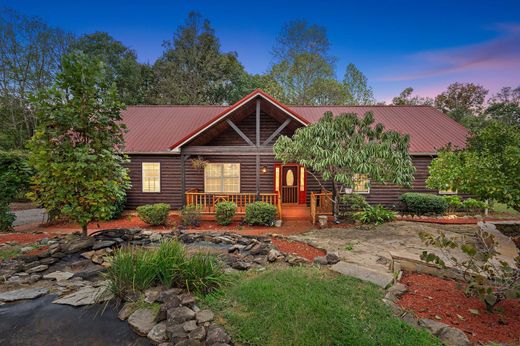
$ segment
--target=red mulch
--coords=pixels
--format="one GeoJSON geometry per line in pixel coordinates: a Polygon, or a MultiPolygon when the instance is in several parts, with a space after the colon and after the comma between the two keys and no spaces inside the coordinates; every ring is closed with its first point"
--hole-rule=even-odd
{"type": "Polygon", "coordinates": [[[464,285],[454,280],[440,278],[424,274],[405,274],[401,282],[407,286],[409,291],[401,297],[398,303],[404,310],[413,311],[418,317],[438,320],[436,316],[441,317],[439,321],[451,325],[464,331],[471,341],[485,344],[495,342],[520,345],[520,300],[513,299],[500,302],[495,308],[495,312],[491,313],[487,312],[485,305],[478,297],[467,297],[464,293],[464,285]],[[472,314],[469,309],[478,309],[479,315],[472,314]],[[463,320],[457,316],[461,316],[463,320]]]}
{"type": "Polygon", "coordinates": [[[427,223],[444,224],[476,224],[480,221],[518,221],[518,218],[507,219],[493,218],[485,218],[481,219],[475,218],[456,218],[452,219],[444,218],[406,218],[402,217],[397,219],[397,221],[407,221],[427,223]]]}
{"type": "Polygon", "coordinates": [[[11,242],[16,242],[21,244],[32,243],[43,238],[46,238],[50,236],[47,234],[40,234],[18,233],[3,233],[5,234],[0,234],[0,243],[11,242]]]}
{"type": "MultiPolygon", "coordinates": [[[[195,232],[215,231],[219,232],[226,231],[234,232],[247,235],[262,235],[275,233],[283,235],[292,235],[306,232],[312,229],[313,225],[308,221],[290,220],[284,222],[282,227],[278,228],[273,227],[255,226],[242,225],[238,222],[234,222],[227,226],[221,226],[212,221],[202,221],[199,227],[195,228],[190,228],[190,231],[195,232]]],[[[166,227],[162,226],[151,226],[140,220],[137,216],[131,215],[127,215],[120,218],[121,219],[99,222],[93,222],[88,225],[89,234],[99,230],[117,228],[144,228],[161,232],[167,232],[180,223],[180,217],[176,215],[170,215],[169,220],[170,226],[166,227]]],[[[57,233],[55,234],[76,232],[82,230],[79,225],[72,223],[55,223],[57,224],[44,225],[40,226],[34,225],[27,225],[15,227],[15,230],[19,232],[32,232],[36,230],[48,233],[57,233]]]]}
{"type": "Polygon", "coordinates": [[[327,253],[322,250],[307,244],[295,241],[289,241],[276,238],[272,238],[272,242],[280,251],[288,253],[294,253],[307,259],[310,261],[313,261],[315,257],[323,256],[327,253]]]}

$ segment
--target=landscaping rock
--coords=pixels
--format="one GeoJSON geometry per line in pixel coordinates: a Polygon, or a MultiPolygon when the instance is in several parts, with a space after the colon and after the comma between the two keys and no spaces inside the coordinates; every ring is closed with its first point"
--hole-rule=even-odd
{"type": "Polygon", "coordinates": [[[43,264],[47,265],[51,265],[57,262],[59,260],[57,259],[52,257],[48,257],[46,258],[40,259],[40,263],[43,264]]]}
{"type": "Polygon", "coordinates": [[[152,287],[154,288],[147,289],[144,294],[144,301],[151,304],[157,301],[157,299],[163,289],[164,288],[158,287],[152,287]]]}
{"type": "Polygon", "coordinates": [[[407,290],[407,286],[401,283],[397,283],[388,289],[386,295],[385,293],[385,298],[393,302],[396,302],[400,296],[404,294],[407,290]]]}
{"type": "Polygon", "coordinates": [[[228,334],[227,334],[223,328],[217,325],[211,325],[207,333],[206,342],[207,345],[211,345],[219,343],[228,344],[231,340],[231,339],[228,334]]]}
{"type": "Polygon", "coordinates": [[[43,276],[44,279],[60,281],[68,280],[74,276],[74,273],[70,272],[55,271],[55,272],[50,273],[43,276]]]}
{"type": "Polygon", "coordinates": [[[327,260],[326,256],[319,256],[315,257],[313,262],[316,264],[321,265],[326,265],[328,264],[328,260],[327,260]]]}
{"type": "Polygon", "coordinates": [[[203,342],[202,344],[200,341],[193,339],[185,339],[187,340],[183,340],[175,344],[175,346],[203,346],[203,342]]]}
{"type": "Polygon", "coordinates": [[[214,316],[213,312],[211,310],[205,309],[207,310],[202,310],[196,313],[196,319],[199,324],[200,324],[211,321],[213,320],[214,316]]]}
{"type": "Polygon", "coordinates": [[[92,250],[97,250],[105,248],[110,247],[116,244],[116,242],[111,240],[104,240],[100,241],[96,241],[92,247],[92,250]]]}
{"type": "Polygon", "coordinates": [[[279,251],[275,249],[271,249],[267,255],[267,258],[268,262],[274,262],[280,258],[282,258],[284,257],[282,253],[279,251]]]}
{"type": "Polygon", "coordinates": [[[182,326],[183,326],[183,330],[188,333],[196,329],[197,327],[197,321],[195,320],[191,320],[184,322],[182,326]]]}
{"type": "Polygon", "coordinates": [[[438,334],[443,328],[448,327],[448,325],[444,323],[429,319],[420,319],[418,322],[420,326],[426,329],[431,333],[434,335],[438,335],[438,334]]]}
{"type": "Polygon", "coordinates": [[[21,253],[26,253],[32,251],[34,248],[31,246],[25,246],[27,247],[22,247],[20,250],[21,253]]]}
{"type": "Polygon", "coordinates": [[[50,291],[46,288],[30,288],[26,289],[21,289],[0,293],[0,301],[5,302],[11,302],[19,300],[32,299],[37,298],[48,293],[50,291]]]}
{"type": "Polygon", "coordinates": [[[189,339],[202,340],[206,337],[206,330],[203,326],[199,326],[194,330],[189,333],[189,339]]]}
{"type": "Polygon", "coordinates": [[[249,251],[251,255],[255,256],[260,255],[267,255],[269,252],[271,248],[269,244],[261,243],[254,245],[249,251]]]}
{"type": "Polygon", "coordinates": [[[175,344],[183,340],[188,338],[188,334],[184,331],[183,326],[180,324],[171,324],[167,321],[166,333],[169,340],[175,344]]]}
{"type": "Polygon", "coordinates": [[[36,267],[41,264],[40,263],[37,259],[36,261],[32,261],[27,263],[27,261],[23,266],[23,270],[27,271],[28,270],[32,268],[36,267]]]}
{"type": "MultiPolygon", "coordinates": [[[[184,306],[176,308],[174,308],[167,311],[167,315],[168,323],[171,324],[181,324],[185,322],[186,321],[191,320],[195,318],[195,312],[189,308],[184,306]]],[[[181,327],[182,329],[182,324],[181,327]]]]}
{"type": "Polygon", "coordinates": [[[234,269],[239,270],[246,270],[250,269],[251,265],[251,263],[243,261],[235,261],[231,263],[231,267],[234,269]]]}
{"type": "Polygon", "coordinates": [[[166,332],[166,322],[161,322],[152,327],[152,328],[147,335],[147,337],[155,343],[159,344],[160,343],[168,341],[168,338],[166,332]]]}
{"type": "Polygon", "coordinates": [[[179,297],[181,301],[181,305],[191,305],[195,303],[195,299],[193,295],[189,293],[186,293],[179,295],[179,297]]]}
{"type": "Polygon", "coordinates": [[[137,310],[128,317],[128,322],[132,329],[138,334],[142,336],[147,336],[148,334],[156,324],[157,320],[158,312],[151,309],[143,308],[137,310]]]}
{"type": "Polygon", "coordinates": [[[66,305],[77,306],[90,305],[109,300],[113,297],[107,293],[105,287],[96,287],[86,286],[81,288],[77,291],[73,293],[67,295],[52,302],[54,303],[66,305]]]}
{"type": "Polygon", "coordinates": [[[294,255],[289,255],[286,259],[287,263],[292,266],[300,265],[310,263],[308,262],[310,261],[303,257],[294,255]]]}
{"type": "Polygon", "coordinates": [[[82,237],[67,244],[65,251],[67,253],[74,253],[86,250],[87,249],[91,249],[94,244],[94,238],[90,237],[82,237]]]}
{"type": "Polygon", "coordinates": [[[156,300],[159,302],[163,303],[167,302],[172,299],[178,295],[182,292],[182,289],[176,288],[169,288],[171,289],[164,290],[160,292],[156,300]]]}
{"type": "Polygon", "coordinates": [[[132,303],[125,303],[121,310],[120,310],[118,314],[118,318],[121,320],[127,320],[130,315],[134,312],[135,308],[134,304],[132,303]]]}
{"type": "Polygon", "coordinates": [[[352,263],[351,263],[341,261],[331,267],[331,270],[335,271],[348,276],[352,276],[361,280],[371,282],[381,287],[385,288],[391,285],[393,281],[393,276],[391,273],[383,272],[378,271],[352,263]]]}
{"type": "Polygon", "coordinates": [[[445,327],[437,334],[438,338],[442,341],[445,346],[468,346],[471,344],[467,336],[459,329],[451,327],[445,327]]]}
{"type": "Polygon", "coordinates": [[[181,301],[179,297],[178,296],[174,296],[170,298],[169,298],[167,302],[161,305],[161,311],[166,312],[171,309],[179,307],[181,305],[181,301]]]}
{"type": "Polygon", "coordinates": [[[47,265],[42,264],[34,267],[27,270],[25,271],[30,274],[33,273],[41,272],[47,270],[49,266],[47,265]]]}
{"type": "Polygon", "coordinates": [[[158,242],[162,240],[162,235],[159,233],[152,233],[149,237],[150,241],[154,242],[158,242]]]}
{"type": "Polygon", "coordinates": [[[327,255],[325,256],[328,263],[329,264],[335,264],[339,262],[340,261],[340,257],[335,253],[327,253],[327,255]]]}

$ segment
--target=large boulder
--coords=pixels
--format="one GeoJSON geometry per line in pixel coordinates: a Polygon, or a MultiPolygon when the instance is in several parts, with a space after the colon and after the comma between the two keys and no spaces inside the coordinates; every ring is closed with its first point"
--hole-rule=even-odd
{"type": "Polygon", "coordinates": [[[21,289],[0,293],[0,302],[11,302],[19,300],[39,298],[38,297],[48,293],[49,290],[46,288],[30,288],[28,289],[21,289]]]}

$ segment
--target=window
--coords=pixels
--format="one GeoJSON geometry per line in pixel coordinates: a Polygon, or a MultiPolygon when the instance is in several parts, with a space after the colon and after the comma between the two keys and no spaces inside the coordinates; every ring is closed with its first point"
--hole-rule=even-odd
{"type": "Polygon", "coordinates": [[[354,179],[353,192],[355,193],[366,194],[370,193],[370,181],[367,174],[356,174],[354,175],[354,179]]]}
{"type": "Polygon", "coordinates": [[[142,192],[160,192],[160,163],[142,162],[142,192]]]}
{"type": "Polygon", "coordinates": [[[210,163],[205,166],[205,192],[240,193],[240,164],[236,163],[210,163]]]}

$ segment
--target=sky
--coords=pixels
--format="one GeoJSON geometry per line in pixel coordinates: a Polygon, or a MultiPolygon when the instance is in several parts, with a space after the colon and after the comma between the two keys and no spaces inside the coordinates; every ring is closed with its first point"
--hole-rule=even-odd
{"type": "Polygon", "coordinates": [[[177,27],[184,22],[189,12],[195,10],[209,19],[220,41],[223,51],[235,51],[247,71],[251,73],[265,73],[272,62],[271,49],[283,24],[293,19],[303,19],[325,27],[331,44],[331,53],[337,60],[335,67],[338,78],[342,79],[347,64],[352,62],[366,75],[378,101],[389,101],[410,85],[418,95],[433,97],[444,90],[451,82],[472,82],[481,84],[493,93],[503,86],[520,86],[520,0],[496,0],[378,1],[280,1],[168,1],[148,0],[144,1],[76,0],[61,1],[45,0],[0,0],[0,8],[10,7],[25,15],[38,16],[48,23],[78,35],[100,31],[105,31],[136,51],[140,62],[152,63],[163,53],[162,42],[171,39],[177,27]]]}

